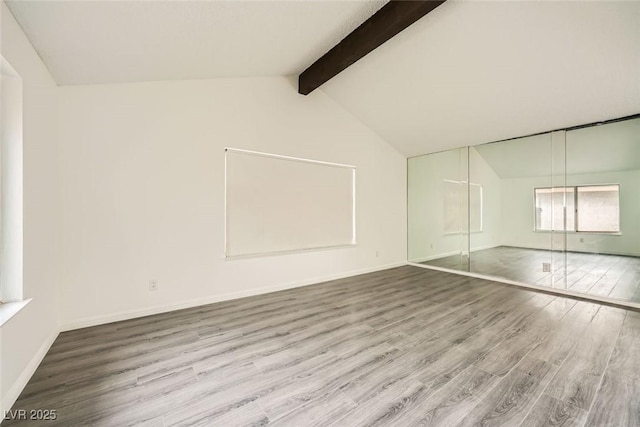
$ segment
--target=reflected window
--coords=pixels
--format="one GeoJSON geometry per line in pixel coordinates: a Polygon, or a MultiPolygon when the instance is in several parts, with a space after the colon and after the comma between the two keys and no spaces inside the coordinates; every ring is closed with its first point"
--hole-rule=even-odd
{"type": "Polygon", "coordinates": [[[597,186],[587,186],[577,187],[577,231],[588,232],[620,232],[619,207],[619,185],[601,185],[597,186]]]}
{"type": "Polygon", "coordinates": [[[574,187],[557,187],[553,188],[535,188],[536,225],[535,229],[541,231],[575,231],[575,204],[574,187]],[[566,223],[565,220],[565,211],[566,213],[566,223]]]}
{"type": "Polygon", "coordinates": [[[558,187],[552,188],[538,188],[534,189],[535,199],[535,231],[566,231],[600,233],[616,233],[620,231],[619,222],[619,185],[597,185],[593,186],[558,187]]]}

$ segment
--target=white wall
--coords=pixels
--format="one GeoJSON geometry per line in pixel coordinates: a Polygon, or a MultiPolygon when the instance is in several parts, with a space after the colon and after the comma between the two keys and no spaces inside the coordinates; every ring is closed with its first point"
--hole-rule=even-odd
{"type": "Polygon", "coordinates": [[[474,147],[470,147],[469,152],[469,168],[470,182],[482,185],[483,193],[483,229],[481,233],[470,233],[470,245],[471,251],[485,249],[499,246],[502,238],[502,184],[501,180],[495,172],[484,159],[478,153],[474,147]]]}
{"type": "Polygon", "coordinates": [[[464,153],[460,150],[451,150],[412,158],[408,159],[408,199],[407,203],[408,215],[408,260],[418,262],[460,252],[465,244],[460,234],[445,234],[444,193],[444,180],[463,181],[467,177],[462,175],[461,166],[461,158],[464,153]]]}
{"type": "Polygon", "coordinates": [[[9,408],[28,380],[58,332],[58,322],[56,306],[56,286],[58,279],[58,246],[59,228],[57,151],[56,86],[51,77],[3,2],[0,2],[1,28],[1,55],[8,61],[23,80],[23,284],[23,296],[34,300],[0,328],[0,412],[9,408]]]}
{"type": "MultiPolygon", "coordinates": [[[[596,252],[640,256],[640,227],[638,227],[638,218],[640,218],[640,193],[637,186],[640,181],[640,171],[626,171],[577,175],[568,175],[566,179],[567,185],[611,184],[620,183],[620,220],[621,236],[580,233],[569,233],[567,237],[567,251],[596,252]]],[[[562,249],[561,245],[557,243],[551,244],[552,232],[534,232],[534,201],[533,192],[535,187],[548,187],[550,183],[550,177],[538,177],[536,178],[516,178],[503,180],[503,215],[504,232],[503,245],[543,249],[562,249]]]]}
{"type": "MultiPolygon", "coordinates": [[[[416,262],[420,262],[447,256],[467,250],[467,235],[445,233],[444,180],[463,181],[467,180],[467,159],[466,150],[450,150],[409,159],[408,172],[408,206],[409,230],[408,259],[416,262]]],[[[501,230],[501,186],[500,179],[481,156],[471,147],[469,151],[470,183],[481,185],[483,190],[483,231],[471,233],[470,246],[472,251],[496,246],[500,244],[501,230]]]]}
{"type": "Polygon", "coordinates": [[[59,112],[63,234],[62,241],[61,313],[63,328],[70,328],[295,285],[338,275],[391,265],[406,261],[406,158],[319,91],[307,97],[297,95],[294,81],[277,77],[61,87],[59,112]],[[357,247],[227,261],[223,259],[224,150],[225,146],[353,165],[357,166],[357,247]],[[152,292],[148,290],[148,280],[158,280],[159,290],[152,292]]]}

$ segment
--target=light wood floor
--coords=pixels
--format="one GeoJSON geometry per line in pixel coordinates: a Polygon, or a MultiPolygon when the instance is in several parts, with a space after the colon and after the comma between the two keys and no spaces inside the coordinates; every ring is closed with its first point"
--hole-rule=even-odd
{"type": "Polygon", "coordinates": [[[636,257],[570,252],[563,253],[540,250],[501,246],[494,248],[472,252],[470,267],[467,260],[461,260],[461,256],[451,256],[425,262],[424,264],[506,278],[512,280],[552,287],[572,290],[598,296],[606,296],[627,301],[640,302],[640,258],[636,257]],[[553,274],[543,272],[542,262],[552,264],[553,274]]]}
{"type": "MultiPolygon", "coordinates": [[[[302,426],[326,425],[345,426],[371,425],[508,426],[640,426],[640,313],[523,290],[477,279],[408,266],[307,287],[68,332],[60,334],[13,409],[56,409],[58,420],[31,424],[73,426],[174,426],[191,425],[214,426],[251,425],[302,426]]],[[[30,424],[26,422],[6,422],[6,426],[30,424]]]]}

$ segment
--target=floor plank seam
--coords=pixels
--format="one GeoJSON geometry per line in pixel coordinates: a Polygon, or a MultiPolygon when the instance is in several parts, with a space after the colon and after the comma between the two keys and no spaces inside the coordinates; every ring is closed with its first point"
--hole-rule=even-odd
{"type": "MultiPolygon", "coordinates": [[[[599,392],[603,382],[604,377],[607,372],[611,358],[614,352],[622,331],[622,325],[618,331],[617,335],[610,352],[604,369],[600,377],[596,391],[592,400],[590,404],[588,412],[583,425],[585,427],[588,420],[594,405],[597,400],[599,392]]],[[[625,313],[624,321],[628,315],[628,313],[625,313]]]]}
{"type": "Polygon", "coordinates": [[[522,426],[529,416],[536,406],[538,402],[542,397],[545,394],[543,389],[531,406],[531,407],[527,412],[520,423],[519,422],[519,426],[522,426]]]}

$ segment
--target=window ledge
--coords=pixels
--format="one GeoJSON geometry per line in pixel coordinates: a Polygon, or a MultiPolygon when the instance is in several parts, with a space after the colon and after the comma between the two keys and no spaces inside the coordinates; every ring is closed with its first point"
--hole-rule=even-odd
{"type": "Polygon", "coordinates": [[[536,230],[532,230],[536,233],[544,233],[548,234],[553,233],[559,234],[576,235],[603,235],[618,236],[622,236],[622,232],[606,232],[584,231],[570,231],[554,230],[556,231],[548,230],[536,230]]]}
{"type": "Polygon", "coordinates": [[[24,301],[4,303],[0,304],[0,327],[6,323],[29,303],[33,299],[28,299],[24,301]]]}

